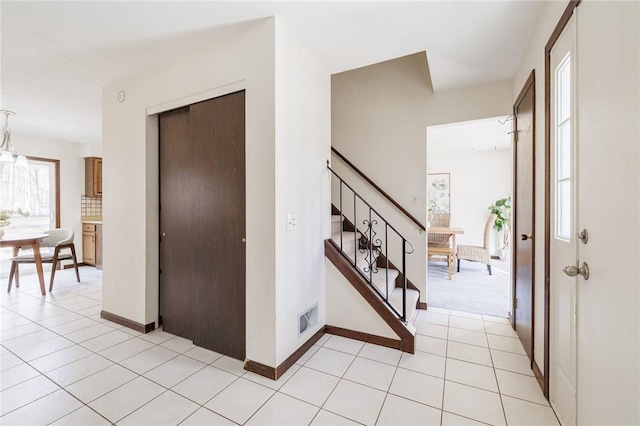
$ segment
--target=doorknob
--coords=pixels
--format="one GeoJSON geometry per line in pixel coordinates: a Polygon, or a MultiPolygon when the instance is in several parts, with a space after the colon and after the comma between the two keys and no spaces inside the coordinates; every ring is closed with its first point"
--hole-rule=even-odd
{"type": "Polygon", "coordinates": [[[580,267],[572,266],[574,265],[566,266],[563,270],[563,271],[567,276],[571,276],[571,277],[579,275],[583,276],[585,280],[589,280],[589,268],[587,263],[585,262],[584,261],[580,267]]]}
{"type": "Polygon", "coordinates": [[[524,241],[528,240],[532,240],[533,239],[533,235],[531,234],[521,234],[520,238],[524,241]]]}
{"type": "Polygon", "coordinates": [[[241,240],[243,243],[246,243],[246,238],[243,237],[241,240]]]}

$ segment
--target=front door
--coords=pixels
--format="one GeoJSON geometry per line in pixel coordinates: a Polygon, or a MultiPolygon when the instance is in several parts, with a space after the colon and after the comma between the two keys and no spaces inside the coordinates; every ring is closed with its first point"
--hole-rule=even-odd
{"type": "Polygon", "coordinates": [[[161,304],[164,330],[192,340],[194,344],[241,360],[245,358],[246,277],[245,244],[245,95],[243,91],[191,105],[187,108],[160,114],[160,160],[161,304]]]}
{"type": "Polygon", "coordinates": [[[551,147],[550,151],[551,171],[550,288],[551,309],[550,316],[550,363],[550,401],[563,424],[568,425],[576,424],[576,399],[577,357],[576,330],[578,310],[577,286],[578,277],[568,275],[562,271],[567,265],[578,265],[577,220],[577,169],[576,154],[577,150],[575,94],[576,82],[576,69],[575,52],[576,28],[574,15],[567,25],[551,51],[551,147]]]}
{"type": "Polygon", "coordinates": [[[533,316],[534,298],[533,275],[534,253],[534,161],[535,97],[535,74],[532,72],[514,105],[515,125],[514,151],[515,161],[514,237],[514,307],[513,311],[514,327],[531,362],[533,362],[533,316]]]}

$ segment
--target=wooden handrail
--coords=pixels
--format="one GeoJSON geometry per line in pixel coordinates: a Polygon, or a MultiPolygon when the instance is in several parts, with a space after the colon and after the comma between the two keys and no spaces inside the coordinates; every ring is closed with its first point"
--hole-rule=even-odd
{"type": "Polygon", "coordinates": [[[372,186],[391,203],[403,213],[412,221],[423,231],[427,231],[424,225],[396,201],[374,182],[361,171],[338,151],[333,147],[331,147],[332,152],[334,153],[366,181],[372,186]]]}

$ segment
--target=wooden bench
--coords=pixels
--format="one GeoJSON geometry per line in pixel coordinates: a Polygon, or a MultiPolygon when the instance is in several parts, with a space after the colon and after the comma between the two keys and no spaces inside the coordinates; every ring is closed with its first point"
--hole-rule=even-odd
{"type": "Polygon", "coordinates": [[[432,247],[428,246],[428,259],[431,259],[432,256],[441,256],[445,257],[447,262],[449,275],[449,280],[451,280],[453,272],[454,258],[454,253],[452,248],[446,247],[432,247]]]}

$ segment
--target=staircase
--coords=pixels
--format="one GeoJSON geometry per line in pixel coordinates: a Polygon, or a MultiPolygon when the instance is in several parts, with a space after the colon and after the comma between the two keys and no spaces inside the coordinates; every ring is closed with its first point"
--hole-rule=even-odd
{"type": "MultiPolygon", "coordinates": [[[[361,248],[361,241],[366,240],[366,236],[361,232],[353,230],[353,226],[349,223],[345,226],[343,215],[339,214],[331,216],[331,239],[337,248],[341,248],[342,254],[348,258],[351,264],[355,266],[362,275],[391,306],[400,316],[402,312],[403,286],[397,283],[401,273],[391,265],[387,264],[386,259],[381,259],[380,250],[369,247],[361,248]]],[[[405,321],[410,328],[414,327],[409,323],[416,311],[420,294],[417,289],[407,288],[406,293],[406,307],[405,321]]]]}
{"type": "Polygon", "coordinates": [[[330,168],[328,162],[327,166],[332,175],[332,201],[331,238],[325,241],[325,255],[395,333],[401,339],[388,341],[384,345],[398,348],[403,351],[413,353],[415,346],[415,328],[411,322],[418,308],[420,295],[418,290],[408,279],[406,275],[407,256],[414,252],[413,246],[366,201],[350,186],[330,168]],[[393,264],[394,260],[399,267],[393,264]]]}

